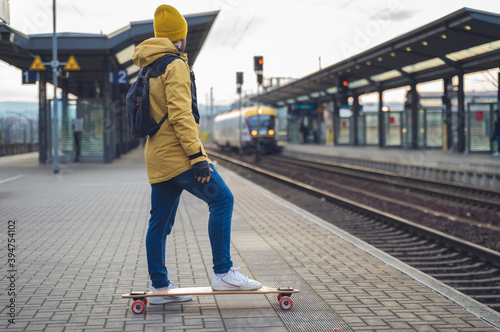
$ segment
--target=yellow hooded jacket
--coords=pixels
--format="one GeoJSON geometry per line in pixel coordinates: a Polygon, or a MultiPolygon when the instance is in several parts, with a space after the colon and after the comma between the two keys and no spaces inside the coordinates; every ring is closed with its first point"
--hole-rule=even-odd
{"type": "Polygon", "coordinates": [[[145,159],[149,182],[151,184],[164,182],[192,168],[195,163],[206,160],[210,163],[199,137],[199,125],[195,119],[192,108],[190,69],[187,63],[187,55],[179,51],[168,38],[151,38],[136,46],[133,56],[133,61],[138,67],[143,67],[168,54],[175,54],[184,60],[175,59],[167,65],[164,70],[159,66],[160,73],[156,78],[153,72],[149,79],[150,87],[150,108],[151,116],[158,124],[168,111],[168,117],[159,130],[155,135],[147,139],[145,150],[145,159]]]}

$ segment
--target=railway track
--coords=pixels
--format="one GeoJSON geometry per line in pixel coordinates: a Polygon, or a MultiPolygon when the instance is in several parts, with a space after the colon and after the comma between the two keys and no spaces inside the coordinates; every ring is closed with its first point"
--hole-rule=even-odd
{"type": "Polygon", "coordinates": [[[490,189],[479,187],[453,183],[439,180],[432,180],[420,177],[402,175],[392,172],[367,168],[359,166],[313,158],[298,157],[294,159],[280,156],[274,157],[273,155],[272,159],[304,167],[327,171],[333,173],[354,177],[367,181],[384,184],[420,192],[430,196],[448,199],[448,200],[466,204],[473,206],[478,206],[491,209],[496,211],[500,211],[500,192],[490,189]]]}
{"type": "MultiPolygon", "coordinates": [[[[297,181],[293,170],[286,176],[259,166],[212,151],[208,151],[216,161],[246,177],[273,192],[372,245],[435,278],[495,310],[500,313],[500,253],[476,244],[378,209],[309,184],[297,181]]],[[[451,189],[451,196],[445,199],[458,200],[465,205],[463,197],[455,198],[451,189]]],[[[489,202],[480,206],[484,208],[494,210],[489,202]]],[[[458,221],[460,227],[467,225],[458,221]]],[[[370,178],[363,181],[372,181],[370,178]]],[[[348,176],[344,172],[342,176],[348,176]]]]}

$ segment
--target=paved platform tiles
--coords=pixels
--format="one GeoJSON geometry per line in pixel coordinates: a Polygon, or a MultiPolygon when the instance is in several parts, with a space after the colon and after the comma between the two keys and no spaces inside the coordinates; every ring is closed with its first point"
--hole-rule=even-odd
{"type": "MultiPolygon", "coordinates": [[[[80,331],[95,330],[118,331],[332,331],[336,328],[341,331],[495,331],[495,328],[397,270],[386,265],[308,218],[279,199],[226,170],[219,167],[235,196],[232,238],[232,254],[235,265],[269,286],[292,286],[301,289],[301,293],[293,295],[294,305],[289,312],[280,309],[275,295],[199,296],[184,304],[148,305],[144,314],[136,315],[130,309],[131,300],[121,299],[121,294],[134,290],[149,289],[144,241],[149,213],[149,188],[139,149],[113,164],[66,164],[57,176],[52,174],[51,166],[37,166],[25,160],[17,167],[14,162],[0,163],[0,207],[5,226],[8,220],[16,220],[16,271],[15,324],[8,324],[9,302],[7,264],[7,226],[0,235],[1,250],[0,329],[10,331],[80,331]]],[[[182,198],[174,230],[167,242],[168,266],[172,281],[182,286],[207,286],[212,272],[211,256],[206,224],[209,213],[204,203],[185,193],[182,198]]]]}

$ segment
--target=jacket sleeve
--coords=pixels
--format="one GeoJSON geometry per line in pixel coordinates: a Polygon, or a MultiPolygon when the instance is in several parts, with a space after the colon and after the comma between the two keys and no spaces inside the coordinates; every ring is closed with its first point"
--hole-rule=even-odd
{"type": "Polygon", "coordinates": [[[165,74],[165,86],[166,106],[168,114],[168,119],[174,128],[175,134],[184,150],[189,158],[192,165],[198,162],[203,161],[208,159],[201,142],[199,138],[199,130],[192,113],[191,86],[190,74],[188,66],[184,61],[179,59],[173,61],[167,66],[165,74]]]}

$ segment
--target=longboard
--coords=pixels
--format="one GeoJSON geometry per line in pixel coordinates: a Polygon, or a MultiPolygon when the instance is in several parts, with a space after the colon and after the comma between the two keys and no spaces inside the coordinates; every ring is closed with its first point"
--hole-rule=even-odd
{"type": "Polygon", "coordinates": [[[128,294],[123,294],[121,298],[131,298],[135,299],[132,305],[132,311],[137,314],[141,314],[145,310],[145,306],[147,303],[147,297],[156,297],[190,295],[219,295],[242,294],[264,294],[277,293],[280,306],[283,310],[288,310],[292,307],[293,303],[291,299],[291,294],[300,292],[300,290],[287,287],[283,288],[273,288],[264,286],[257,290],[233,290],[220,291],[214,290],[210,287],[194,287],[170,289],[153,292],[132,292],[128,294]]]}

